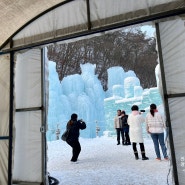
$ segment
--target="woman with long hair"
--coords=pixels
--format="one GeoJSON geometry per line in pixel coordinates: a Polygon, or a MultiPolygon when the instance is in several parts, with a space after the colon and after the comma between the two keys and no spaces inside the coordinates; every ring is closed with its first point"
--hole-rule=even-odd
{"type": "Polygon", "coordinates": [[[167,149],[164,140],[164,134],[165,124],[163,120],[162,115],[158,112],[156,104],[151,104],[150,107],[150,111],[146,116],[145,123],[146,121],[146,129],[149,134],[150,134],[154,144],[155,152],[157,157],[156,160],[161,161],[161,156],[159,146],[159,143],[163,154],[164,160],[168,160],[167,149]]]}
{"type": "Polygon", "coordinates": [[[66,140],[66,141],[72,148],[72,155],[71,162],[76,162],[78,159],[78,157],[81,151],[81,146],[79,140],[80,130],[79,132],[80,128],[82,130],[86,128],[86,124],[85,122],[81,120],[77,120],[78,116],[78,115],[74,113],[71,115],[71,119],[68,122],[66,128],[69,129],[69,134],[66,140]]]}

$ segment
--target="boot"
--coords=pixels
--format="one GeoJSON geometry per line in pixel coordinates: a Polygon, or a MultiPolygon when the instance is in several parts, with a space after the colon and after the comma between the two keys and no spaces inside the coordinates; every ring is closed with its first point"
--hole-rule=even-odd
{"type": "Polygon", "coordinates": [[[139,159],[138,152],[136,150],[134,153],[136,161],[137,160],[139,159]]]}
{"type": "Polygon", "coordinates": [[[118,141],[117,145],[120,145],[120,141],[118,141]]]}
{"type": "Polygon", "coordinates": [[[127,140],[126,145],[131,145],[130,141],[128,141],[127,140]]]}
{"type": "Polygon", "coordinates": [[[123,145],[127,145],[125,141],[122,142],[123,145]]]}
{"type": "Polygon", "coordinates": [[[147,156],[146,158],[145,151],[141,151],[142,159],[143,160],[149,160],[149,158],[147,156]]]}

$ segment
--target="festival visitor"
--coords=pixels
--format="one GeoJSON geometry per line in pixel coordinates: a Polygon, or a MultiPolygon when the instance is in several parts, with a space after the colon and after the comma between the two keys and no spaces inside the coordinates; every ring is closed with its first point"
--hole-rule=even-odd
{"type": "Polygon", "coordinates": [[[165,126],[162,115],[158,112],[156,104],[151,104],[150,107],[150,111],[146,116],[145,123],[146,121],[146,129],[149,134],[150,134],[153,141],[154,145],[155,152],[157,157],[156,160],[161,161],[161,156],[159,146],[159,143],[163,154],[164,160],[168,160],[167,151],[167,149],[165,145],[164,138],[164,132],[165,126]]]}
{"type": "Polygon", "coordinates": [[[79,132],[80,128],[82,130],[86,128],[86,124],[85,122],[81,120],[77,120],[78,116],[78,115],[74,113],[71,115],[71,119],[68,122],[66,128],[67,129],[69,129],[69,134],[66,140],[66,141],[72,148],[72,155],[71,162],[77,162],[79,154],[80,154],[81,150],[81,146],[79,140],[80,130],[79,132]]]}
{"type": "Polygon", "coordinates": [[[139,143],[142,157],[142,160],[146,160],[150,159],[145,155],[145,150],[143,137],[142,130],[142,125],[140,124],[144,123],[145,119],[144,118],[139,111],[139,107],[137,105],[133,105],[131,108],[132,112],[131,113],[128,117],[128,123],[130,127],[129,126],[130,132],[130,139],[132,143],[133,151],[134,151],[135,159],[138,160],[139,158],[138,152],[137,149],[137,143],[139,143]]]}
{"type": "Polygon", "coordinates": [[[127,116],[124,110],[122,110],[121,114],[122,128],[123,136],[124,140],[123,141],[123,145],[131,145],[130,141],[129,132],[129,126],[127,122],[128,116],[128,114],[127,116]]]}
{"type": "Polygon", "coordinates": [[[117,145],[120,145],[120,134],[122,138],[122,145],[124,142],[124,138],[121,125],[122,125],[121,120],[121,110],[119,110],[121,109],[117,110],[117,114],[114,119],[114,128],[116,129],[117,139],[117,145]]]}

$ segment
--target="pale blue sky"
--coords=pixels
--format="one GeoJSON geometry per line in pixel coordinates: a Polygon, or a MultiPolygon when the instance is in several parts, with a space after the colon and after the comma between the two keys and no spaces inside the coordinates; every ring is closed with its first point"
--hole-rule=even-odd
{"type": "Polygon", "coordinates": [[[144,25],[146,26],[142,26],[141,29],[141,30],[145,32],[146,30],[146,34],[151,37],[153,37],[154,36],[155,28],[149,25],[144,25]]]}

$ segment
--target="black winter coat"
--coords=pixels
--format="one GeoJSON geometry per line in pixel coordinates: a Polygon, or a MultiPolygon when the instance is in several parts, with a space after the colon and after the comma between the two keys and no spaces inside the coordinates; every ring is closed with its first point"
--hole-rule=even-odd
{"type": "Polygon", "coordinates": [[[127,122],[128,116],[129,115],[125,115],[121,117],[122,124],[122,128],[129,128],[129,126],[127,122]]]}
{"type": "Polygon", "coordinates": [[[80,128],[82,130],[86,128],[86,123],[83,121],[79,120],[77,121],[78,120],[72,121],[73,122],[71,126],[69,123],[69,121],[66,127],[70,129],[68,137],[66,141],[68,142],[72,142],[73,141],[78,140],[80,134],[80,130],[79,132],[80,128]]]}

